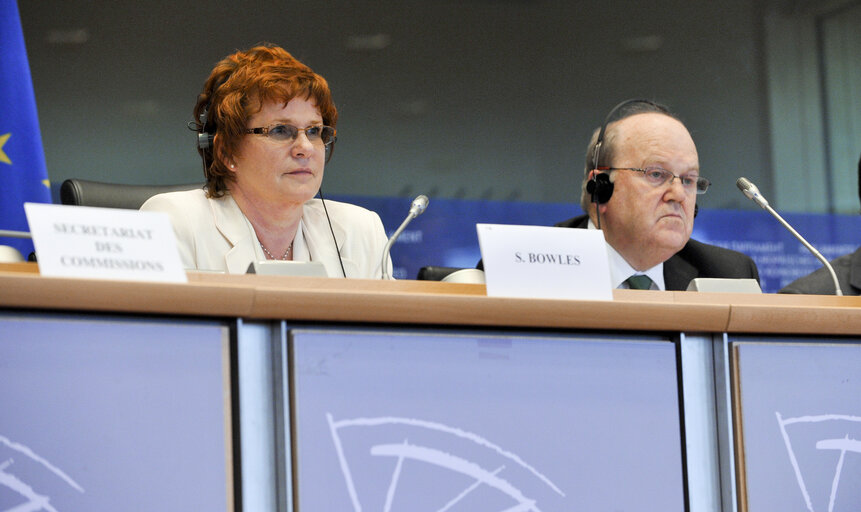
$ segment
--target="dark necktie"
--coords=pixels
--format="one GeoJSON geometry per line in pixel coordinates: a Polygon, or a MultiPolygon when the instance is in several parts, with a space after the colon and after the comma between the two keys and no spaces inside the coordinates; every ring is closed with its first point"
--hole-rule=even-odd
{"type": "Polygon", "coordinates": [[[630,289],[634,289],[645,290],[651,289],[652,280],[648,276],[644,275],[633,275],[625,281],[629,285],[630,289]]]}

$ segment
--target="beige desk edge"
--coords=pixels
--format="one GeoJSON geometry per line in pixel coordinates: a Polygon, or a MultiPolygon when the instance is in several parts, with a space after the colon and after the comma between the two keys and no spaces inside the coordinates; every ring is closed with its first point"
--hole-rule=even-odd
{"type": "Polygon", "coordinates": [[[384,281],[191,273],[187,284],[150,283],[41,277],[35,264],[0,264],[0,308],[112,312],[337,322],[448,325],[559,329],[592,329],[703,332],[730,332],[861,335],[861,297],[737,294],[616,290],[613,301],[580,301],[486,297],[484,285],[413,281],[384,281]]]}

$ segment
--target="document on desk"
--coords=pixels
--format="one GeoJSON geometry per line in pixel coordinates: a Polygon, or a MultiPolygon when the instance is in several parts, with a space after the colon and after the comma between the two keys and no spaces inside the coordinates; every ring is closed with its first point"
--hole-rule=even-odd
{"type": "Polygon", "coordinates": [[[484,269],[488,296],[593,300],[612,300],[612,290],[606,244],[602,231],[540,226],[476,224],[484,269]]]}
{"type": "Polygon", "coordinates": [[[41,274],[46,276],[165,282],[186,282],[187,278],[179,256],[175,235],[167,215],[161,212],[144,212],[133,210],[30,203],[25,203],[25,210],[32,235],[41,274]]]}

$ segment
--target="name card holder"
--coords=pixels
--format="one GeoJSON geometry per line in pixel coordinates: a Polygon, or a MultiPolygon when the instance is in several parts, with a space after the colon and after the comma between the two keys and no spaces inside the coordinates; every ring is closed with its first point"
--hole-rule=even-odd
{"type": "Polygon", "coordinates": [[[25,210],[32,235],[41,274],[45,276],[165,282],[187,282],[187,277],[180,259],[174,233],[168,217],[165,213],[132,210],[31,203],[25,203],[25,210]]]}
{"type": "Polygon", "coordinates": [[[488,296],[593,300],[612,300],[612,289],[606,245],[602,231],[540,226],[477,224],[477,231],[485,273],[487,292],[488,296]]]}

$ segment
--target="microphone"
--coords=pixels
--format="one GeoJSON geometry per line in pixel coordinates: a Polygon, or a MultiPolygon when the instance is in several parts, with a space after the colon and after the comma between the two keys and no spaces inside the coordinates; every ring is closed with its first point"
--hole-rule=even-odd
{"type": "Polygon", "coordinates": [[[423,213],[428,206],[429,200],[427,196],[422,194],[416,197],[412,203],[408,214],[400,226],[389,239],[382,253],[382,261],[381,265],[382,271],[382,279],[388,279],[392,276],[388,275],[387,261],[389,257],[391,247],[409,223],[416,217],[423,213]]]}
{"type": "Polygon", "coordinates": [[[767,211],[773,216],[821,262],[829,272],[834,282],[836,296],[842,296],[843,293],[835,272],[831,264],[791,226],[770,206],[768,202],[762,195],[759,190],[751,181],[744,177],[739,177],[736,183],[737,187],[750,199],[757,203],[761,207],[767,211]]]}
{"type": "MultiPolygon", "coordinates": [[[[737,187],[744,193],[744,195],[755,202],[764,209],[769,209],[769,202],[762,196],[758,188],[750,181],[747,178],[741,177],[736,182],[737,187]]],[[[772,209],[771,214],[777,215],[772,209]]]]}

